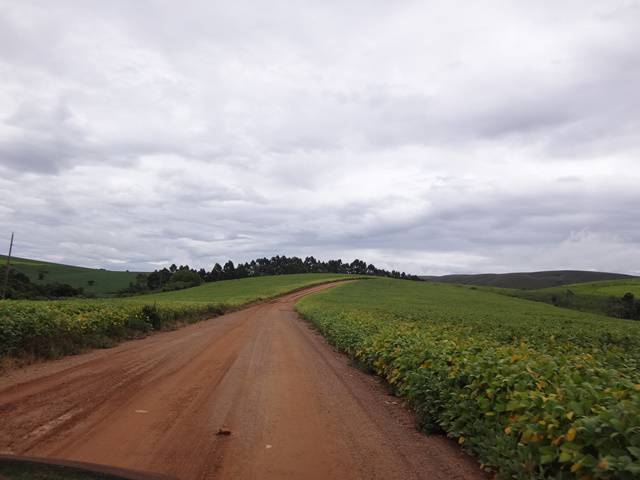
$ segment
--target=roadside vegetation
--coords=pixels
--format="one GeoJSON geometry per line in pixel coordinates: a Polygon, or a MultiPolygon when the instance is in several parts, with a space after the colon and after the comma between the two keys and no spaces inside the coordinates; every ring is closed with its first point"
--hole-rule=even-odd
{"type": "Polygon", "coordinates": [[[271,276],[216,282],[185,290],[117,299],[80,299],[49,301],[10,300],[0,301],[0,357],[51,358],[78,352],[89,347],[99,347],[110,346],[123,339],[139,337],[151,331],[172,328],[179,324],[191,323],[218,315],[252,302],[274,297],[306,286],[352,277],[338,274],[301,274],[299,275],[271,276]]]}
{"type": "Polygon", "coordinates": [[[301,299],[297,307],[333,344],[386,380],[417,412],[423,428],[433,431],[443,431],[479,457],[486,466],[497,471],[501,478],[608,479],[634,479],[640,476],[640,324],[551,306],[476,289],[429,282],[418,283],[381,279],[345,285],[301,299]]]}

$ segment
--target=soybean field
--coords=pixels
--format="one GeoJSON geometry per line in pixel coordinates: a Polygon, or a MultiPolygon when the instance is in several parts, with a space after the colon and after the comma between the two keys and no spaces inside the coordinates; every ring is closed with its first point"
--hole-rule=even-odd
{"type": "Polygon", "coordinates": [[[432,431],[444,431],[504,478],[638,478],[640,468],[640,324],[551,306],[464,287],[433,283],[414,283],[383,279],[346,285],[302,299],[297,307],[334,345],[383,378],[419,413],[423,428],[432,431]]]}

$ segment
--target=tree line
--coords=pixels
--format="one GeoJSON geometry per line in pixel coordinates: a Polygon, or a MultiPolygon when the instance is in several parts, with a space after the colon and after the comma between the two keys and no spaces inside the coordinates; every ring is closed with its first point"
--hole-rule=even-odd
{"type": "Polygon", "coordinates": [[[303,273],[329,273],[379,276],[418,281],[422,281],[421,277],[394,270],[390,271],[378,268],[361,260],[356,259],[349,263],[340,259],[323,261],[311,256],[302,259],[296,256],[290,257],[277,255],[270,258],[263,257],[248,262],[235,264],[230,260],[223,264],[217,263],[209,270],[202,268],[196,270],[186,265],[178,266],[174,264],[167,268],[159,269],[147,274],[139,274],[135,283],[131,283],[128,288],[121,291],[122,294],[142,293],[147,291],[174,290],[196,286],[206,282],[211,282],[269,275],[298,274],[303,273]]]}

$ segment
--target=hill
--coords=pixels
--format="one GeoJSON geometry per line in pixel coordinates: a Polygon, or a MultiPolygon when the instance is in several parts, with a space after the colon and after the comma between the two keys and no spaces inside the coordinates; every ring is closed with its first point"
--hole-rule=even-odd
{"type": "Polygon", "coordinates": [[[116,299],[112,302],[147,303],[158,303],[189,304],[212,303],[223,304],[229,307],[233,307],[278,296],[305,287],[330,281],[364,277],[344,274],[322,273],[304,273],[302,274],[290,274],[267,276],[262,276],[205,283],[199,286],[179,290],[147,294],[116,299]]]}
{"type": "Polygon", "coordinates": [[[611,281],[604,281],[571,285],[567,287],[576,293],[609,297],[621,297],[627,293],[631,293],[636,297],[640,298],[640,278],[634,277],[611,281]]]}
{"type": "Polygon", "coordinates": [[[623,274],[603,272],[570,270],[559,270],[556,271],[522,272],[499,274],[474,274],[466,275],[460,274],[440,276],[427,276],[422,278],[433,281],[448,283],[518,289],[539,289],[567,285],[583,283],[627,279],[633,279],[637,277],[623,274]]]}
{"type": "MultiPolygon", "coordinates": [[[[82,287],[86,293],[102,296],[115,292],[128,286],[130,282],[135,282],[138,272],[116,271],[80,267],[16,257],[12,257],[11,262],[12,268],[28,276],[32,282],[42,285],[49,283],[61,283],[70,285],[76,288],[82,287]]],[[[0,265],[6,265],[6,256],[0,254],[0,265]]]]}
{"type": "Polygon", "coordinates": [[[555,306],[621,318],[640,320],[640,278],[632,277],[626,279],[575,284],[531,290],[514,289],[480,286],[483,290],[519,298],[551,304],[555,306]],[[630,293],[632,297],[624,297],[630,293]]]}

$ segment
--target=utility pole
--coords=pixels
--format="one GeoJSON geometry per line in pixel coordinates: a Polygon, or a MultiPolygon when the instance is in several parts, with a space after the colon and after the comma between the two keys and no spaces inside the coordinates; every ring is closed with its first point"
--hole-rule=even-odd
{"type": "Polygon", "coordinates": [[[9,252],[6,265],[5,272],[4,284],[1,298],[0,299],[4,300],[7,292],[9,275],[10,263],[14,238],[14,234],[12,231],[11,238],[9,252]]]}

